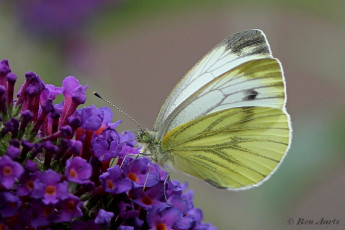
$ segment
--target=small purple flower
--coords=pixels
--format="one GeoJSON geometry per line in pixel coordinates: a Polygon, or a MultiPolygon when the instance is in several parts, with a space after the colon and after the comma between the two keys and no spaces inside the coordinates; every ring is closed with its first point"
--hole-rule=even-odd
{"type": "Polygon", "coordinates": [[[37,170],[37,165],[34,161],[28,160],[26,160],[25,165],[25,169],[29,172],[36,172],[37,170]]]}
{"type": "MultiPolygon", "coordinates": [[[[187,189],[188,185],[188,184],[186,181],[184,184],[180,184],[182,183],[176,180],[172,180],[167,183],[168,187],[167,192],[169,194],[179,192],[180,194],[185,190],[187,189]]],[[[164,174],[161,178],[161,179],[165,179],[166,178],[166,174],[164,174]]],[[[166,171],[160,170],[162,171],[166,173],[166,171]]]]}
{"type": "Polygon", "coordinates": [[[17,158],[20,152],[20,149],[17,147],[13,145],[10,145],[7,150],[6,153],[6,155],[13,159],[14,161],[17,158]]]}
{"type": "Polygon", "coordinates": [[[35,199],[35,200],[32,201],[29,208],[29,212],[31,215],[31,225],[35,228],[42,226],[48,225],[55,216],[54,207],[55,206],[51,204],[47,205],[45,204],[40,200],[35,199]]]}
{"type": "Polygon", "coordinates": [[[203,217],[202,211],[201,210],[197,208],[192,208],[194,209],[189,210],[187,214],[187,215],[192,217],[194,218],[196,222],[198,222],[202,221],[203,217]]]}
{"type": "Polygon", "coordinates": [[[101,127],[103,120],[104,112],[92,105],[91,106],[91,107],[84,108],[76,111],[81,115],[82,125],[83,128],[88,130],[92,130],[95,131],[101,127]]]}
{"type": "Polygon", "coordinates": [[[85,90],[88,88],[88,85],[87,85],[83,87],[79,82],[74,76],[69,76],[65,78],[62,83],[62,87],[63,91],[62,92],[65,98],[71,98],[77,102],[78,102],[81,104],[83,104],[86,100],[85,90]]]}
{"type": "Polygon", "coordinates": [[[103,209],[99,209],[98,215],[97,216],[95,220],[95,223],[100,224],[105,226],[109,226],[111,220],[114,216],[114,213],[112,212],[107,212],[107,211],[103,209]]]}
{"type": "Polygon", "coordinates": [[[140,154],[140,147],[138,148],[134,148],[129,145],[125,144],[122,144],[121,147],[120,152],[116,155],[122,160],[123,160],[125,156],[129,155],[134,156],[138,154],[140,154]]]}
{"type": "Polygon", "coordinates": [[[81,141],[70,139],[68,142],[68,151],[71,151],[73,154],[78,155],[81,153],[81,150],[83,146],[83,143],[81,141]]]}
{"type": "Polygon", "coordinates": [[[119,137],[118,133],[114,130],[112,129],[108,129],[101,134],[93,138],[92,144],[92,148],[94,152],[94,155],[101,161],[106,161],[112,158],[115,158],[120,150],[121,149],[121,145],[119,143],[119,137]]]}
{"type": "MultiPolygon", "coordinates": [[[[192,198],[191,200],[188,196],[189,194],[186,197],[185,194],[182,194],[182,197],[181,195],[177,195],[169,197],[168,201],[175,207],[179,209],[184,214],[186,214],[189,210],[193,208],[192,198]]],[[[187,193],[192,193],[192,191],[188,191],[187,193]]]]}
{"type": "Polygon", "coordinates": [[[42,146],[45,150],[45,156],[44,163],[44,167],[48,168],[51,162],[53,157],[59,152],[59,148],[52,142],[48,141],[44,141],[46,142],[43,142],[42,146]]]}
{"type": "Polygon", "coordinates": [[[21,205],[21,201],[18,197],[13,194],[9,192],[0,192],[0,213],[2,217],[10,217],[14,215],[17,211],[21,205]]]}
{"type": "Polygon", "coordinates": [[[0,182],[6,189],[10,189],[13,185],[15,181],[16,177],[18,179],[22,174],[24,171],[23,167],[18,163],[14,161],[9,157],[5,155],[1,157],[0,158],[0,182]]]}
{"type": "MultiPolygon", "coordinates": [[[[22,150],[20,154],[20,158],[22,159],[26,157],[28,152],[32,150],[34,146],[34,144],[29,141],[25,139],[22,139],[21,143],[22,147],[22,150]]],[[[28,162],[27,160],[26,165],[28,162]]],[[[30,164],[32,161],[29,163],[30,164]]],[[[36,163],[35,166],[36,168],[36,163]]]]}
{"type": "Polygon", "coordinates": [[[20,128],[19,128],[23,133],[27,126],[27,125],[33,118],[33,113],[29,110],[25,110],[21,112],[21,121],[20,128]]]}
{"type": "Polygon", "coordinates": [[[62,126],[59,128],[60,134],[61,132],[61,137],[69,137],[72,133],[72,128],[68,125],[64,125],[66,126],[62,126]]]}
{"type": "MultiPolygon", "coordinates": [[[[0,112],[2,113],[6,113],[7,109],[7,105],[6,100],[7,100],[6,95],[6,90],[4,86],[0,85],[0,112]]],[[[1,133],[1,135],[3,135],[6,133],[1,133]]]]}
{"type": "Polygon", "coordinates": [[[148,211],[146,219],[151,229],[164,229],[168,230],[177,229],[187,229],[191,228],[190,223],[181,223],[182,219],[183,221],[183,216],[180,210],[176,208],[172,207],[166,204],[159,204],[154,206],[148,211]]]}
{"type": "Polygon", "coordinates": [[[20,183],[18,186],[17,195],[21,196],[25,196],[29,195],[30,196],[35,188],[35,180],[39,178],[40,177],[42,173],[39,171],[38,171],[31,173],[27,172],[25,173],[21,176],[19,181],[20,183]]]}
{"type": "Polygon", "coordinates": [[[19,127],[19,123],[18,119],[12,118],[11,119],[5,122],[4,125],[4,126],[0,133],[1,136],[5,135],[5,134],[10,132],[12,137],[12,138],[16,137],[16,136],[18,132],[19,127]]]}
{"type": "Polygon", "coordinates": [[[45,83],[41,80],[39,76],[32,72],[29,72],[25,74],[26,80],[24,84],[22,86],[19,93],[18,94],[18,99],[17,104],[22,104],[22,111],[24,111],[28,109],[33,113],[33,117],[35,121],[38,115],[39,105],[40,96],[41,92],[45,89],[45,83]]]}
{"type": "Polygon", "coordinates": [[[9,82],[13,84],[15,83],[17,79],[17,75],[13,73],[8,73],[6,77],[8,84],[9,82]]]}
{"type": "Polygon", "coordinates": [[[11,72],[11,67],[10,69],[8,61],[9,60],[5,59],[1,61],[0,62],[0,85],[4,86],[6,89],[7,84],[6,79],[7,74],[11,72]]]}
{"type": "Polygon", "coordinates": [[[214,227],[210,225],[212,224],[206,223],[202,223],[203,215],[201,210],[196,208],[189,210],[186,216],[193,219],[194,222],[196,223],[194,229],[197,230],[216,230],[218,229],[214,227]]]}
{"type": "Polygon", "coordinates": [[[62,94],[62,89],[61,87],[57,87],[51,84],[47,84],[46,83],[45,88],[42,92],[40,96],[40,103],[42,104],[48,99],[54,100],[58,94],[59,95],[62,94]]]}
{"type": "Polygon", "coordinates": [[[118,152],[118,156],[122,161],[126,155],[130,155],[133,156],[139,154],[140,154],[140,147],[138,147],[134,148],[136,142],[136,138],[134,134],[128,131],[125,131],[119,134],[120,139],[119,141],[121,144],[121,148],[119,154],[118,152]]]}
{"type": "Polygon", "coordinates": [[[76,131],[80,126],[81,128],[82,123],[81,118],[81,116],[76,112],[68,118],[68,124],[72,127],[73,131],[76,131]]]}
{"type": "Polygon", "coordinates": [[[21,220],[15,223],[15,227],[14,230],[29,229],[31,228],[31,215],[30,210],[25,208],[20,210],[18,216],[18,220],[21,220]]]}
{"type": "Polygon", "coordinates": [[[152,164],[148,158],[139,158],[133,161],[124,164],[124,172],[125,176],[134,182],[134,187],[151,187],[158,183],[159,181],[159,176],[157,172],[153,171],[149,171],[150,167],[150,164],[152,164]]]}
{"type": "Polygon", "coordinates": [[[36,121],[33,129],[32,132],[37,133],[39,129],[44,122],[46,122],[46,118],[48,114],[54,111],[53,99],[48,99],[42,103],[40,108],[40,112],[41,112],[37,120],[36,121]]]}
{"type": "Polygon", "coordinates": [[[111,109],[107,107],[100,107],[99,110],[100,111],[103,113],[103,118],[102,122],[103,124],[108,126],[111,125],[117,125],[114,127],[110,127],[112,128],[116,128],[119,124],[119,122],[117,122],[113,124],[112,123],[113,114],[111,109]]]}
{"type": "Polygon", "coordinates": [[[69,76],[64,79],[62,83],[63,94],[65,99],[63,108],[62,113],[60,119],[60,126],[67,124],[67,118],[73,114],[78,106],[85,103],[86,99],[85,90],[86,90],[88,86],[83,87],[75,77],[71,76],[69,76]]]}
{"type": "Polygon", "coordinates": [[[121,168],[117,165],[115,166],[107,169],[107,172],[103,173],[100,177],[100,178],[102,185],[106,191],[113,194],[117,194],[129,191],[132,187],[132,181],[127,178],[123,179],[122,178],[121,176],[122,172],[121,168]]]}
{"type": "Polygon", "coordinates": [[[74,158],[67,160],[66,164],[65,175],[71,183],[72,182],[80,184],[88,183],[91,181],[87,180],[90,178],[92,171],[92,166],[86,162],[86,160],[82,158],[78,157],[74,157],[74,158]]]}
{"type": "Polygon", "coordinates": [[[133,202],[147,210],[148,210],[154,205],[163,203],[165,201],[164,194],[164,182],[160,182],[155,185],[151,187],[144,190],[142,189],[144,188],[140,187],[133,189],[133,202]]]}
{"type": "Polygon", "coordinates": [[[120,209],[120,213],[117,219],[123,220],[119,229],[142,229],[144,222],[139,215],[141,213],[143,213],[141,209],[140,208],[138,209],[136,205],[133,203],[125,203],[124,201],[120,201],[120,203],[118,207],[120,209]]]}
{"type": "Polygon", "coordinates": [[[123,131],[125,132],[120,133],[120,142],[122,143],[126,143],[127,145],[134,146],[136,141],[136,137],[135,136],[132,132],[127,131],[123,131]]]}
{"type": "Polygon", "coordinates": [[[54,107],[53,100],[49,98],[43,102],[41,106],[42,112],[45,113],[49,113],[54,111],[54,107]]]}
{"type": "Polygon", "coordinates": [[[17,79],[17,77],[16,75],[12,73],[8,73],[6,77],[7,83],[7,104],[8,106],[12,106],[13,104],[14,86],[17,79]]]}
{"type": "Polygon", "coordinates": [[[32,194],[33,197],[42,199],[43,203],[46,204],[54,204],[58,202],[60,200],[64,199],[68,196],[68,192],[67,183],[66,181],[59,183],[60,179],[60,176],[54,171],[50,169],[49,169],[43,173],[39,178],[35,180],[34,185],[35,188],[32,194]]]}
{"type": "Polygon", "coordinates": [[[118,121],[114,123],[112,123],[113,114],[111,109],[107,107],[100,107],[98,110],[102,112],[103,116],[102,125],[103,130],[102,131],[107,129],[108,128],[114,129],[118,127],[122,122],[121,120],[118,121]]]}
{"type": "Polygon", "coordinates": [[[55,207],[56,210],[58,210],[58,213],[55,219],[54,220],[55,223],[71,221],[74,218],[82,216],[83,214],[81,210],[81,207],[83,203],[78,197],[71,195],[69,195],[69,197],[63,200],[58,202],[55,207]]]}
{"type": "Polygon", "coordinates": [[[120,210],[119,215],[122,218],[126,220],[129,219],[135,218],[139,216],[139,210],[136,210],[133,204],[126,203],[122,201],[121,201],[118,206],[119,210],[120,210]]]}

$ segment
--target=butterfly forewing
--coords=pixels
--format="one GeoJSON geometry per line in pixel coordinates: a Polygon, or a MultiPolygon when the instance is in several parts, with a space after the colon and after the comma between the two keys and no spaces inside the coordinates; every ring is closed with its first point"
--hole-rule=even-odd
{"type": "Polygon", "coordinates": [[[277,59],[269,58],[250,61],[242,64],[210,81],[177,107],[168,117],[158,133],[158,138],[160,138],[167,132],[187,122],[210,113],[237,107],[254,106],[261,106],[281,109],[285,103],[285,87],[280,64],[277,59]]]}
{"type": "Polygon", "coordinates": [[[238,33],[231,36],[220,43],[199,61],[185,76],[176,86],[167,98],[160,111],[154,125],[154,130],[158,131],[165,125],[165,121],[168,117],[182,102],[186,100],[200,88],[220,75],[245,62],[252,60],[272,57],[268,43],[263,32],[259,30],[250,30],[238,33]]]}

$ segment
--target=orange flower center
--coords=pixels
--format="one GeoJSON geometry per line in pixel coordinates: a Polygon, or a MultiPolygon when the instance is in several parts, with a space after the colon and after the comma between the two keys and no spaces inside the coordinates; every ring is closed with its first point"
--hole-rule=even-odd
{"type": "Polygon", "coordinates": [[[7,175],[11,175],[12,173],[12,168],[9,166],[5,166],[3,169],[4,174],[7,175]]]}
{"type": "Polygon", "coordinates": [[[46,206],[45,208],[44,206],[43,213],[45,216],[49,216],[52,212],[53,210],[51,206],[46,206]]]}
{"type": "Polygon", "coordinates": [[[6,230],[7,228],[4,224],[0,223],[0,230],[6,230]]]}
{"type": "Polygon", "coordinates": [[[29,180],[26,184],[28,189],[33,190],[34,188],[34,182],[31,180],[29,180]]]}
{"type": "Polygon", "coordinates": [[[166,230],[167,229],[165,224],[161,223],[159,223],[158,225],[157,223],[156,230],[166,230]]]}
{"type": "Polygon", "coordinates": [[[72,167],[69,171],[69,174],[71,178],[76,178],[78,174],[77,173],[72,167]]]}
{"type": "Polygon", "coordinates": [[[138,177],[134,174],[133,173],[129,173],[128,176],[129,179],[135,182],[138,180],[138,177]]]}
{"type": "Polygon", "coordinates": [[[8,202],[9,206],[13,208],[17,206],[17,203],[13,202],[8,202]]]}
{"type": "Polygon", "coordinates": [[[56,191],[55,186],[47,186],[46,189],[46,194],[49,195],[54,195],[56,191]]]}
{"type": "Polygon", "coordinates": [[[114,185],[111,180],[107,180],[107,188],[110,189],[114,189],[115,186],[114,185]]]}
{"type": "Polygon", "coordinates": [[[147,205],[151,205],[153,203],[152,199],[146,196],[142,198],[142,202],[147,205]]]}
{"type": "Polygon", "coordinates": [[[67,202],[67,209],[71,211],[75,210],[75,206],[76,206],[75,202],[70,200],[70,201],[67,202]]]}

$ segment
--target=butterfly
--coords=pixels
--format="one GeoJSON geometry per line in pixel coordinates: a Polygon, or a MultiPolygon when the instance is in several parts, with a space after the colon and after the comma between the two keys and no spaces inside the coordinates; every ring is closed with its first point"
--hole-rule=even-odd
{"type": "Polygon", "coordinates": [[[150,155],[155,162],[163,166],[172,166],[176,169],[200,179],[218,188],[233,190],[246,189],[260,184],[269,178],[278,167],[289,149],[292,133],[289,115],[285,109],[286,99],[285,83],[282,67],[278,59],[273,57],[265,35],[261,30],[247,30],[233,35],[222,41],[199,61],[183,78],[172,91],[161,108],[152,131],[146,130],[137,132],[138,142],[144,144],[144,152],[150,155]]]}

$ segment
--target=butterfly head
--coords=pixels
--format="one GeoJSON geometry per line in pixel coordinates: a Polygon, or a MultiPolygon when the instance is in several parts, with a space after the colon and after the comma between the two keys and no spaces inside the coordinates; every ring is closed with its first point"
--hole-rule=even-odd
{"type": "Polygon", "coordinates": [[[141,154],[148,156],[149,155],[153,161],[164,167],[166,162],[168,162],[170,158],[168,152],[162,150],[160,140],[157,139],[157,132],[152,131],[148,130],[141,130],[136,133],[136,136],[138,144],[142,146],[141,151],[140,149],[141,154]]]}
{"type": "Polygon", "coordinates": [[[141,130],[136,133],[136,135],[137,141],[141,144],[149,144],[154,142],[155,138],[155,132],[154,132],[147,130],[141,130]]]}

